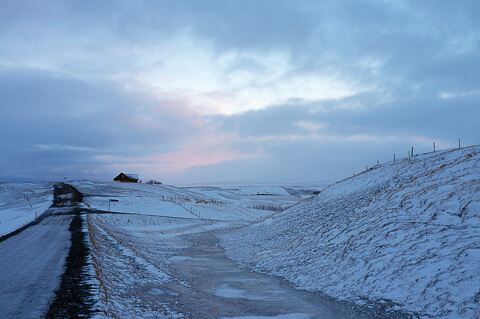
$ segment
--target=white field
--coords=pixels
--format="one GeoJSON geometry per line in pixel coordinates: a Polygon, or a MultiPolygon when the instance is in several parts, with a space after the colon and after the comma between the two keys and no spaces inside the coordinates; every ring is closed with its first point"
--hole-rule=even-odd
{"type": "MultiPolygon", "coordinates": [[[[153,185],[137,183],[99,182],[76,182],[71,184],[85,195],[84,201],[87,206],[101,210],[117,212],[142,214],[173,217],[225,220],[236,220],[251,221],[260,219],[277,211],[283,210],[294,205],[304,198],[300,196],[291,196],[283,187],[230,187],[225,189],[216,187],[199,187],[179,188],[167,185],[153,185]],[[266,190],[271,191],[266,194],[266,190]],[[109,201],[113,199],[118,201],[109,201]]],[[[316,189],[306,188],[310,190],[316,189]]]]}
{"type": "Polygon", "coordinates": [[[27,224],[35,219],[35,211],[38,217],[50,207],[53,202],[53,185],[50,183],[0,183],[0,236],[7,234],[27,224]]]}

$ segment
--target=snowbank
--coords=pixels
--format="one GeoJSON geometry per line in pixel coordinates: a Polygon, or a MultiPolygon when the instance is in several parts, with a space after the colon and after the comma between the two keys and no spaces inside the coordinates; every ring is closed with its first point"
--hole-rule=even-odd
{"type": "Polygon", "coordinates": [[[7,234],[27,224],[35,219],[35,211],[38,217],[45,212],[53,203],[53,185],[50,183],[0,183],[0,236],[7,234]]]}
{"type": "Polygon", "coordinates": [[[229,257],[250,265],[255,270],[281,276],[303,289],[324,292],[336,298],[353,300],[359,303],[374,301],[384,303],[396,308],[406,309],[426,317],[445,318],[480,318],[480,243],[480,146],[416,156],[412,158],[380,166],[326,188],[316,197],[302,202],[288,210],[274,215],[259,223],[222,235],[222,243],[227,250],[229,257]]]}

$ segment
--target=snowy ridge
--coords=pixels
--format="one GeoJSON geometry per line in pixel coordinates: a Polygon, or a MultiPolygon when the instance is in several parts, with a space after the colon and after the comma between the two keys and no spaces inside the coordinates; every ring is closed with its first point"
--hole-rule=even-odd
{"type": "Polygon", "coordinates": [[[448,318],[480,318],[480,241],[480,146],[463,149],[416,156],[411,159],[380,166],[326,188],[316,197],[306,200],[283,212],[270,216],[261,222],[235,231],[222,234],[222,243],[230,257],[248,265],[258,271],[281,276],[303,289],[323,292],[340,299],[347,299],[362,303],[371,301],[385,303],[395,309],[402,309],[416,313],[421,317],[448,318]]]}

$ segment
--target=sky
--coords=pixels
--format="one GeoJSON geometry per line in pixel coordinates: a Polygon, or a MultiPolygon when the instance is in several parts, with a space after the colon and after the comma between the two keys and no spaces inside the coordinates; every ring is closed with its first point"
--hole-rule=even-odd
{"type": "Polygon", "coordinates": [[[120,172],[139,174],[142,180],[154,179],[176,185],[207,183],[246,183],[295,184],[342,180],[376,164],[407,156],[412,146],[415,152],[430,152],[435,141],[437,150],[457,147],[459,137],[462,145],[480,145],[480,1],[320,1],[245,0],[125,1],[30,1],[2,0],[0,7],[0,181],[57,181],[66,179],[111,180],[120,172]]]}

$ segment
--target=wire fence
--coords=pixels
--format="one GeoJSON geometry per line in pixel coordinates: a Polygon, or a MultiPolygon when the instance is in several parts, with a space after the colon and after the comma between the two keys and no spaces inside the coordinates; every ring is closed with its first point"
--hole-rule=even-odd
{"type": "Polygon", "coordinates": [[[168,196],[162,195],[161,199],[165,202],[170,202],[175,204],[183,208],[192,214],[196,216],[201,219],[210,219],[210,216],[204,214],[204,209],[200,209],[203,204],[211,204],[224,207],[228,204],[225,202],[216,200],[212,198],[206,199],[201,199],[193,197],[190,198],[185,196],[180,195],[176,196],[168,196]]]}
{"type": "MultiPolygon", "coordinates": [[[[476,146],[480,145],[480,138],[470,138],[466,139],[460,138],[451,139],[438,141],[432,141],[429,143],[424,141],[420,141],[411,147],[414,147],[414,154],[412,155],[419,154],[425,154],[434,152],[439,151],[443,151],[450,150],[472,146],[476,146]]],[[[408,152],[412,150],[407,150],[407,156],[408,152]]]]}
{"type": "Polygon", "coordinates": [[[382,160],[384,161],[377,160],[373,166],[365,165],[365,171],[381,165],[387,163],[395,163],[401,160],[410,159],[416,156],[420,155],[429,154],[437,152],[459,149],[476,146],[480,146],[480,138],[474,138],[464,139],[459,138],[455,139],[442,140],[437,142],[432,141],[430,145],[425,140],[420,140],[414,145],[400,152],[393,153],[391,158],[382,160]]]}

